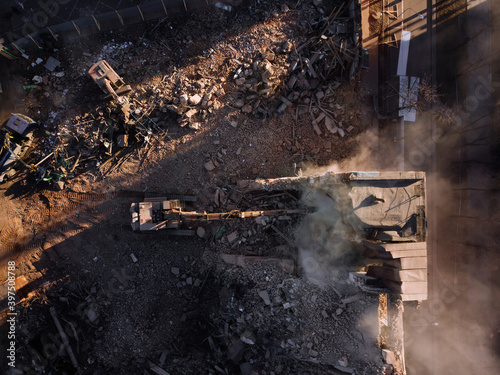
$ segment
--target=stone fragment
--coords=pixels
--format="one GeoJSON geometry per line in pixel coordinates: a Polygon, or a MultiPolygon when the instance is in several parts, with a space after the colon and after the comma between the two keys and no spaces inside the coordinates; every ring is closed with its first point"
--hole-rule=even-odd
{"type": "Polygon", "coordinates": [[[211,171],[215,169],[216,167],[213,162],[214,161],[210,160],[204,164],[204,166],[207,171],[211,171]]]}
{"type": "Polygon", "coordinates": [[[240,364],[240,367],[241,375],[252,375],[253,371],[253,369],[250,363],[249,362],[245,362],[245,363],[240,364]]]}
{"type": "Polygon", "coordinates": [[[189,123],[189,128],[193,129],[194,130],[200,130],[201,128],[201,122],[191,122],[193,123],[189,123]]]}
{"type": "Polygon", "coordinates": [[[347,367],[348,365],[348,360],[346,356],[343,356],[342,358],[338,360],[339,365],[343,367],[347,367]]]}
{"type": "Polygon", "coordinates": [[[206,234],[206,230],[202,227],[198,227],[196,231],[196,233],[200,238],[204,238],[206,234]]]}
{"type": "Polygon", "coordinates": [[[388,364],[392,365],[396,365],[396,361],[394,352],[390,350],[386,349],[382,349],[382,353],[384,361],[388,364]]]}
{"type": "Polygon", "coordinates": [[[238,339],[228,348],[227,355],[229,359],[230,360],[234,363],[238,363],[240,360],[242,356],[244,348],[244,342],[239,339],[238,339]]]}
{"type": "Polygon", "coordinates": [[[251,331],[247,330],[241,335],[240,340],[243,342],[249,345],[254,345],[256,341],[256,337],[255,336],[251,331]]]}
{"type": "Polygon", "coordinates": [[[238,238],[238,234],[237,231],[235,231],[233,232],[227,236],[227,239],[230,244],[234,243],[238,238]]]}
{"type": "Polygon", "coordinates": [[[183,94],[179,97],[179,101],[181,105],[187,105],[188,101],[188,97],[187,94],[183,94]]]}
{"type": "Polygon", "coordinates": [[[270,305],[271,303],[268,292],[264,290],[263,291],[259,291],[258,294],[263,300],[266,305],[270,305]]]}
{"type": "Polygon", "coordinates": [[[175,267],[172,267],[171,270],[172,273],[177,276],[181,273],[180,272],[179,268],[175,267]]]}
{"type": "Polygon", "coordinates": [[[191,109],[187,111],[184,115],[185,117],[190,118],[195,115],[196,115],[198,111],[195,109],[191,109]]]}
{"type": "Polygon", "coordinates": [[[189,97],[189,103],[192,105],[197,105],[202,101],[202,97],[200,95],[196,94],[189,97]]]}

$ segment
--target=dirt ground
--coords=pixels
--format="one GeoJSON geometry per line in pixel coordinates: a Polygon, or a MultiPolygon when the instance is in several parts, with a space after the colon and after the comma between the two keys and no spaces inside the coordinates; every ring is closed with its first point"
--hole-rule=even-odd
{"type": "Polygon", "coordinates": [[[40,66],[23,61],[9,69],[23,85],[33,84],[34,75],[42,78],[38,88],[24,91],[25,113],[42,125],[28,163],[43,159],[58,143],[66,146],[65,158],[76,160],[74,143],[64,143],[64,134],[84,138],[94,130],[95,120],[114,105],[96,98],[102,93],[85,72],[95,61],[105,58],[134,89],[129,99],[157,123],[162,130],[132,148],[123,162],[114,157],[103,174],[101,155],[77,165],[66,180],[63,192],[46,183],[34,185],[34,178],[25,169],[1,187],[0,243],[0,280],[7,279],[7,261],[16,260],[16,275],[25,275],[29,283],[19,294],[27,298],[19,307],[17,364],[24,373],[76,373],[67,352],[58,350],[61,342],[48,307],[55,307],[83,374],[164,374],[155,365],[172,374],[313,374],[338,373],[379,374],[382,364],[378,340],[377,297],[369,294],[345,303],[347,297],[360,295],[358,288],[344,281],[350,268],[342,264],[332,273],[336,291],[307,282],[300,269],[286,269],[278,262],[252,263],[243,268],[226,264],[218,254],[254,255],[297,260],[297,254],[289,243],[299,219],[287,218],[271,222],[277,230],[248,221],[204,224],[204,238],[137,234],[130,229],[130,203],[142,200],[147,193],[197,195],[196,209],[209,212],[262,207],[295,208],[297,197],[245,197],[234,187],[237,180],[297,175],[304,168],[338,163],[357,153],[360,137],[371,125],[361,78],[339,79],[341,86],[331,89],[336,80],[309,79],[307,90],[299,85],[291,91],[306,92],[280,115],[275,112],[280,96],[291,94],[287,88],[294,51],[316,33],[314,25],[337,6],[336,2],[280,2],[235,8],[231,14],[219,9],[169,18],[163,22],[79,40],[63,45],[52,45],[38,54],[44,59],[52,55],[60,61],[60,78],[40,66]],[[271,93],[245,113],[249,96],[233,76],[239,67],[262,60],[264,53],[274,54],[271,93]],[[321,135],[312,126],[313,100],[320,91],[345,134],[328,132],[321,123],[321,135]],[[203,108],[196,106],[195,120],[189,119],[179,103],[181,95],[205,97],[212,86],[216,93],[203,108]],[[288,40],[293,48],[283,49],[288,40]]]}

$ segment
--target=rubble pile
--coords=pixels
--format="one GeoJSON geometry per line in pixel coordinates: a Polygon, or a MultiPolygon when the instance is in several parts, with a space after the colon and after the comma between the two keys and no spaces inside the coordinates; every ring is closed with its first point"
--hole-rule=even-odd
{"type": "MultiPolygon", "coordinates": [[[[295,159],[328,162],[345,157],[354,146],[345,141],[361,129],[357,107],[359,94],[352,79],[358,70],[360,49],[356,18],[336,1],[310,1],[294,2],[255,2],[249,7],[239,7],[238,1],[229,2],[233,8],[169,18],[140,30],[115,32],[90,41],[83,39],[65,46],[65,53],[52,52],[61,64],[28,66],[24,82],[38,87],[26,88],[26,106],[39,123],[38,138],[28,163],[35,168],[37,181],[53,182],[58,189],[69,188],[67,192],[40,193],[40,199],[52,224],[46,234],[41,226],[29,236],[39,237],[42,250],[67,275],[77,275],[61,289],[53,289],[40,305],[25,313],[26,327],[32,327],[19,354],[20,362],[31,363],[40,342],[58,331],[41,318],[47,301],[54,306],[66,332],[76,331],[69,341],[83,371],[108,373],[191,374],[234,374],[255,375],[341,373],[374,374],[379,372],[383,361],[378,349],[373,310],[376,300],[353,285],[345,268],[332,269],[330,287],[324,288],[309,281],[298,265],[293,233],[301,215],[261,216],[250,220],[214,222],[193,227],[197,237],[140,236],[130,230],[130,197],[106,194],[118,191],[208,195],[196,208],[206,212],[295,209],[300,205],[297,191],[245,193],[245,186],[233,186],[235,181],[245,178],[291,175],[295,170],[295,159]],[[116,98],[102,99],[102,92],[87,74],[90,66],[105,59],[132,90],[116,98]],[[54,221],[62,205],[55,196],[75,209],[61,212],[61,223],[54,221]],[[73,192],[81,192],[85,199],[72,201],[73,192]],[[90,190],[106,197],[92,201],[90,190]],[[352,96],[344,101],[344,85],[352,96]],[[79,229],[68,233],[66,227],[79,229]]],[[[64,352],[47,361],[36,361],[38,372],[72,372],[75,366],[64,352]]]]}
{"type": "MultiPolygon", "coordinates": [[[[377,300],[376,296],[360,295],[357,288],[341,281],[335,284],[335,289],[322,289],[302,279],[288,275],[279,266],[258,262],[248,264],[243,268],[222,267],[220,271],[224,276],[218,287],[218,306],[205,312],[201,310],[190,314],[192,321],[207,321],[216,328],[207,339],[214,373],[220,368],[224,372],[249,374],[253,372],[283,374],[310,370],[312,366],[333,373],[337,371],[349,373],[377,373],[383,364],[377,350],[365,352],[366,342],[374,339],[360,320],[364,313],[377,300]]],[[[339,280],[347,276],[338,272],[339,280]]],[[[202,298],[202,307],[206,303],[202,298]]]]}
{"type": "MultiPolygon", "coordinates": [[[[41,148],[35,151],[32,163],[39,165],[37,180],[69,180],[76,175],[88,172],[97,179],[118,169],[125,157],[129,158],[132,152],[145,146],[149,149],[169,141],[167,131],[172,133],[171,122],[176,122],[188,131],[207,131],[223,121],[236,128],[239,122],[236,110],[242,115],[252,115],[256,118],[269,118],[284,114],[287,108],[295,110],[295,122],[304,115],[311,117],[312,127],[317,136],[337,135],[341,138],[354,129],[351,123],[359,120],[357,113],[344,114],[350,110],[338,104],[338,89],[342,82],[352,80],[360,67],[361,48],[358,19],[352,7],[334,6],[327,17],[325,3],[315,1],[312,8],[304,6],[309,22],[296,22],[298,12],[282,5],[279,12],[262,12],[268,21],[261,27],[252,26],[239,36],[223,40],[217,35],[196,41],[188,30],[175,30],[167,39],[162,31],[172,25],[158,25],[145,37],[139,38],[136,42],[112,40],[107,42],[95,53],[84,52],[76,59],[61,62],[50,56],[51,65],[39,63],[29,68],[34,74],[35,89],[27,88],[28,106],[44,109],[38,116],[46,131],[40,139],[41,148]],[[96,87],[92,86],[87,73],[90,65],[104,58],[134,89],[127,96],[130,105],[118,107],[116,101],[96,101],[96,87]],[[185,44],[197,52],[204,47],[201,55],[183,51],[185,44]],[[160,66],[163,73],[157,74],[160,66]]],[[[304,151],[300,141],[302,136],[294,133],[291,140],[284,140],[285,147],[293,153],[304,151]]],[[[217,167],[216,157],[205,166],[209,171],[217,167]]],[[[317,155],[317,147],[306,151],[317,155]]],[[[230,17],[220,9],[220,17],[230,17]]]]}

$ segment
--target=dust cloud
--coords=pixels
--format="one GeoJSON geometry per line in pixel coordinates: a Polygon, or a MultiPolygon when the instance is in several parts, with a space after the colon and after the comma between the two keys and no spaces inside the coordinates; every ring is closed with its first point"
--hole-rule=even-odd
{"type": "Polygon", "coordinates": [[[332,188],[328,191],[310,190],[303,194],[302,203],[307,206],[314,207],[316,211],[306,216],[296,230],[295,236],[299,251],[299,263],[309,279],[319,285],[327,285],[331,277],[336,275],[336,269],[343,268],[347,264],[356,260],[358,256],[351,242],[353,231],[349,225],[344,222],[345,208],[341,201],[342,197],[340,191],[332,188]]]}
{"type": "MultiPolygon", "coordinates": [[[[416,123],[408,135],[408,146],[420,151],[418,157],[406,160],[406,170],[426,171],[427,180],[428,262],[429,299],[417,306],[414,302],[406,303],[404,320],[407,375],[437,374],[482,374],[491,375],[500,373],[500,314],[497,301],[500,297],[498,281],[499,259],[495,240],[490,238],[493,223],[487,220],[498,203],[498,193],[493,190],[471,191],[466,188],[466,180],[483,176],[491,179],[493,171],[484,163],[477,166],[477,176],[456,168],[463,158],[463,151],[457,146],[458,138],[456,129],[443,129],[444,136],[439,138],[425,137],[424,125],[416,123]],[[484,219],[470,226],[464,216],[468,212],[484,219]],[[432,159],[437,157],[437,166],[432,167],[432,159]]],[[[353,268],[360,261],[361,256],[350,240],[357,236],[345,218],[349,216],[348,193],[339,189],[311,190],[303,192],[303,203],[317,208],[316,212],[307,216],[295,232],[299,250],[299,263],[310,280],[325,287],[337,275],[339,269],[353,268]]],[[[363,141],[372,138],[368,133],[358,141],[362,146],[351,159],[323,167],[305,166],[301,175],[306,176],[335,172],[391,170],[390,166],[380,166],[378,149],[363,141]]]]}

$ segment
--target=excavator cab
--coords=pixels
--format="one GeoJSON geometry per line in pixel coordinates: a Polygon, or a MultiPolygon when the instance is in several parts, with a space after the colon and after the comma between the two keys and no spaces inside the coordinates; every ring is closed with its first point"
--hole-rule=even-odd
{"type": "Polygon", "coordinates": [[[94,81],[101,89],[106,94],[105,97],[106,98],[112,97],[116,99],[120,96],[125,94],[131,91],[132,89],[130,85],[126,85],[122,78],[117,74],[105,60],[101,60],[93,65],[88,72],[91,77],[94,81]]]}

